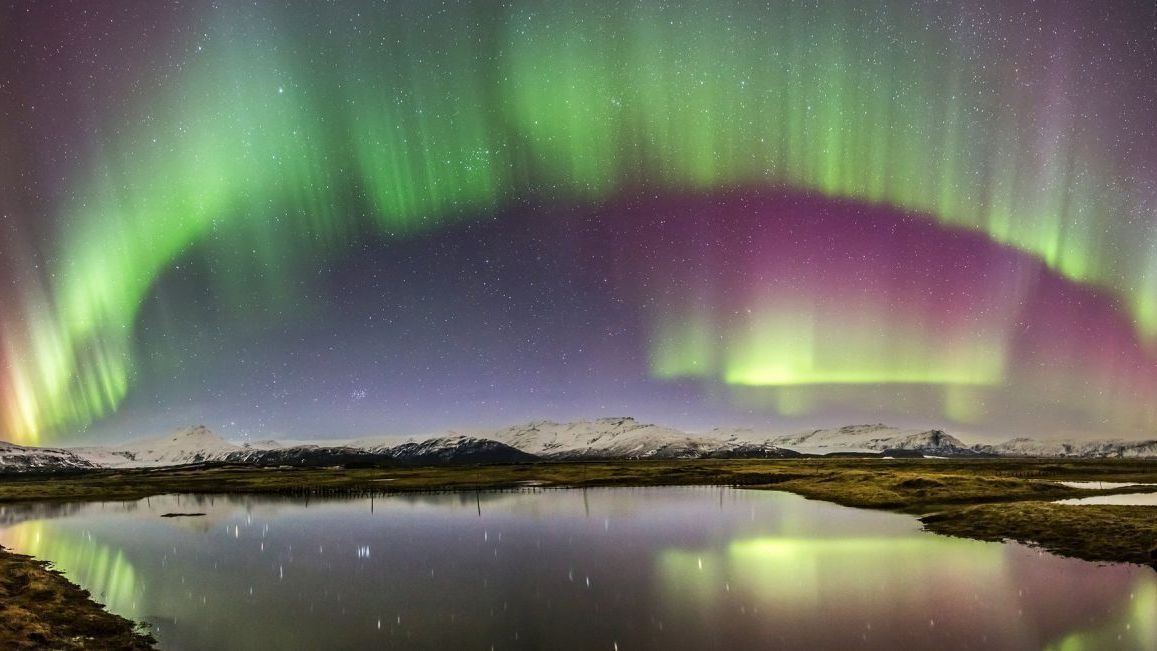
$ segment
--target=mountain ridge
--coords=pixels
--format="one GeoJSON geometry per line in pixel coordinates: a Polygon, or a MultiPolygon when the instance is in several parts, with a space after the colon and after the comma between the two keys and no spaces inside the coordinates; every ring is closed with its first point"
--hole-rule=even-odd
{"type": "Polygon", "coordinates": [[[26,446],[0,441],[0,474],[19,474],[41,472],[63,472],[93,470],[100,467],[67,448],[47,448],[26,446]]]}
{"type": "Polygon", "coordinates": [[[241,444],[230,442],[203,426],[180,429],[169,434],[115,445],[68,448],[39,448],[0,443],[0,472],[28,472],[164,466],[203,463],[228,463],[267,466],[431,465],[482,463],[512,463],[539,460],[765,458],[842,455],[949,457],[1157,458],[1157,440],[1100,439],[1087,441],[1016,438],[997,444],[968,444],[940,429],[901,429],[880,423],[854,425],[777,435],[755,428],[715,428],[705,433],[691,433],[625,416],[560,422],[541,420],[465,435],[455,432],[404,441],[374,438],[339,441],[263,441],[241,444]]]}

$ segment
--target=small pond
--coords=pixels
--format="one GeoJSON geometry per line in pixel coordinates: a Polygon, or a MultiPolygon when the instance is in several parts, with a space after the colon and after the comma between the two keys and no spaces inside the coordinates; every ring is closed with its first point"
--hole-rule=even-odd
{"type": "Polygon", "coordinates": [[[119,614],[151,623],[163,649],[620,649],[1134,649],[1157,649],[1157,573],[1139,566],[1105,566],[1052,556],[1020,545],[976,542],[927,534],[910,516],[840,507],[784,493],[713,487],[574,490],[409,495],[347,500],[312,501],[250,497],[158,497],[134,502],[0,507],[0,544],[49,560],[119,614]],[[162,518],[165,513],[204,513],[198,516],[162,518]]]}

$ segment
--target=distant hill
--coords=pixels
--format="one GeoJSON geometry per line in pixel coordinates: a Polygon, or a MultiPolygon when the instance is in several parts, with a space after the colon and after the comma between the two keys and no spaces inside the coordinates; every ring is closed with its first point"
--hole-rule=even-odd
{"type": "Polygon", "coordinates": [[[982,453],[996,456],[1019,457],[1096,458],[1157,458],[1157,440],[1132,441],[1119,439],[1081,441],[1073,440],[1038,440],[1026,438],[1017,438],[997,445],[978,445],[973,448],[982,453]]]}
{"type": "Polygon", "coordinates": [[[75,453],[95,464],[104,467],[137,467],[177,465],[228,460],[229,456],[245,449],[241,446],[226,441],[202,425],[176,431],[169,435],[140,440],[120,445],[73,448],[75,453]]]}
{"type": "Polygon", "coordinates": [[[91,470],[99,466],[69,450],[52,448],[27,447],[4,442],[0,442],[0,473],[64,472],[91,470]]]}
{"type": "Polygon", "coordinates": [[[853,453],[857,452],[874,453],[917,452],[924,456],[979,456],[979,452],[954,437],[936,429],[923,431],[901,430],[881,424],[847,426],[836,429],[816,430],[800,434],[775,437],[770,441],[779,446],[810,454],[853,453]]]}
{"type": "Polygon", "coordinates": [[[611,417],[569,422],[537,421],[470,436],[454,434],[398,443],[379,439],[346,441],[282,442],[271,440],[242,445],[230,443],[201,426],[179,431],[169,435],[116,446],[77,448],[76,453],[101,467],[137,467],[212,462],[249,464],[263,466],[408,465],[519,462],[539,460],[754,458],[789,458],[811,455],[854,453],[885,455],[898,452],[908,456],[975,456],[982,454],[939,430],[905,431],[882,425],[859,425],[830,430],[815,430],[799,434],[774,436],[752,429],[716,429],[704,434],[693,434],[660,425],[644,423],[630,417],[611,417]]]}
{"type": "Polygon", "coordinates": [[[336,446],[306,444],[262,449],[248,448],[228,454],[222,461],[233,463],[247,463],[263,466],[290,466],[439,465],[524,462],[537,460],[537,457],[493,440],[462,436],[448,436],[416,441],[411,441],[396,445],[350,443],[336,446]]]}
{"type": "Polygon", "coordinates": [[[369,465],[427,465],[534,461],[537,457],[493,440],[461,436],[450,436],[390,445],[372,441],[346,442],[294,442],[290,444],[270,440],[252,444],[240,445],[229,442],[202,426],[175,431],[170,435],[146,439],[119,445],[76,448],[72,451],[91,467],[123,468],[136,467],[152,467],[201,463],[227,463],[263,466],[298,466],[303,467],[369,465]]]}
{"type": "Polygon", "coordinates": [[[630,417],[616,417],[561,423],[546,421],[537,421],[496,431],[485,436],[532,454],[548,459],[666,459],[738,456],[745,451],[761,458],[787,456],[799,456],[762,441],[757,442],[734,437],[726,439],[690,434],[662,426],[641,423],[630,417]]]}
{"type": "Polygon", "coordinates": [[[391,466],[529,462],[540,460],[755,458],[789,458],[805,456],[852,455],[891,457],[1157,458],[1157,441],[1099,440],[1085,441],[1069,440],[1053,441],[1018,438],[1002,443],[970,445],[941,430],[900,429],[881,424],[865,424],[779,435],[756,428],[717,428],[698,435],[624,416],[567,422],[537,421],[467,436],[455,433],[405,441],[378,439],[343,441],[264,441],[244,444],[230,443],[203,426],[182,429],[167,435],[116,445],[73,448],[36,448],[0,443],[0,473],[73,471],[100,468],[151,467],[203,463],[226,463],[265,466],[391,466]]]}

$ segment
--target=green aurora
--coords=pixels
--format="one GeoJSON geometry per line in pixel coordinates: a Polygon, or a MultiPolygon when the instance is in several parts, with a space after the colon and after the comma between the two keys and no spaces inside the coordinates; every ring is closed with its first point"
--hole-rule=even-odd
{"type": "MultiPolygon", "coordinates": [[[[213,259],[213,292],[227,307],[253,312],[298,300],[302,279],[323,260],[342,254],[368,232],[409,237],[538,197],[574,203],[605,201],[627,193],[779,187],[894,208],[987,237],[1035,256],[1058,274],[1114,296],[1147,346],[1157,341],[1157,223],[1139,181],[1106,143],[1106,130],[1075,102],[1081,80],[1063,45],[1027,52],[989,48],[951,28],[949,13],[892,6],[867,11],[847,3],[687,3],[517,2],[500,12],[470,3],[427,16],[421,3],[336,7],[307,22],[303,5],[274,9],[234,6],[203,12],[196,27],[158,56],[181,62],[160,79],[146,79],[132,106],[95,118],[98,127],[68,178],[43,269],[21,281],[16,303],[0,319],[3,357],[1,437],[27,443],[82,427],[115,411],[133,385],[136,319],[160,276],[191,254],[213,259]]],[[[723,359],[703,361],[717,332],[691,306],[656,313],[650,353],[654,378],[713,378],[739,387],[910,382],[956,387],[999,386],[1009,378],[999,328],[945,343],[923,323],[909,322],[881,349],[887,315],[861,311],[846,344],[853,353],[821,368],[800,357],[808,352],[769,344],[766,333],[787,330],[829,338],[840,334],[815,326],[809,312],[754,308],[753,329],[727,335],[723,359]]]]}

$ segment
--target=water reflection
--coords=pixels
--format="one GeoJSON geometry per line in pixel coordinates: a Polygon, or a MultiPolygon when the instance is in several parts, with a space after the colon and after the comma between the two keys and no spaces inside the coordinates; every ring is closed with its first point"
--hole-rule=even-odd
{"type": "MultiPolygon", "coordinates": [[[[1153,576],[1130,568],[1102,568],[1044,555],[1025,548],[983,544],[927,535],[904,537],[789,538],[768,537],[737,540],[719,552],[669,550],[660,557],[666,590],[661,591],[678,618],[697,618],[701,625],[684,633],[701,636],[693,646],[712,646],[721,638],[739,646],[749,639],[773,640],[780,648],[897,648],[1043,648],[1059,638],[1070,639],[1070,630],[1080,622],[1104,621],[1106,629],[1129,633],[1129,622],[1153,617],[1121,606],[1127,589],[1153,590],[1153,576]]],[[[1136,630],[1112,648],[1152,648],[1157,639],[1151,632],[1136,630]]]]}
{"type": "Polygon", "coordinates": [[[1150,483],[1130,482],[1113,482],[1091,481],[1063,481],[1058,483],[1066,487],[1098,490],[1131,487],[1138,486],[1154,486],[1150,483]]]}
{"type": "Polygon", "coordinates": [[[1086,628],[1067,634],[1058,642],[1049,646],[1049,651],[1090,651],[1102,649],[1124,648],[1133,643],[1138,648],[1157,649],[1157,585],[1152,581],[1138,581],[1129,595],[1129,607],[1119,614],[1100,624],[1093,624],[1086,628]]]}
{"type": "Polygon", "coordinates": [[[45,560],[50,560],[53,566],[89,591],[99,601],[115,612],[134,619],[138,617],[144,585],[138,578],[133,566],[127,559],[123,551],[100,543],[88,530],[75,531],[71,529],[59,531],[49,523],[41,521],[31,521],[7,527],[0,532],[0,545],[45,560]]]}
{"type": "Polygon", "coordinates": [[[104,598],[116,612],[155,623],[163,648],[593,648],[897,648],[1156,648],[1157,575],[1142,567],[1092,565],[1023,548],[921,534],[910,516],[847,509],[779,493],[703,488],[425,494],[349,501],[166,497],[137,502],[0,511],[0,543],[57,562],[67,575],[104,598]],[[166,512],[204,512],[205,517],[161,519],[166,512]]]}

